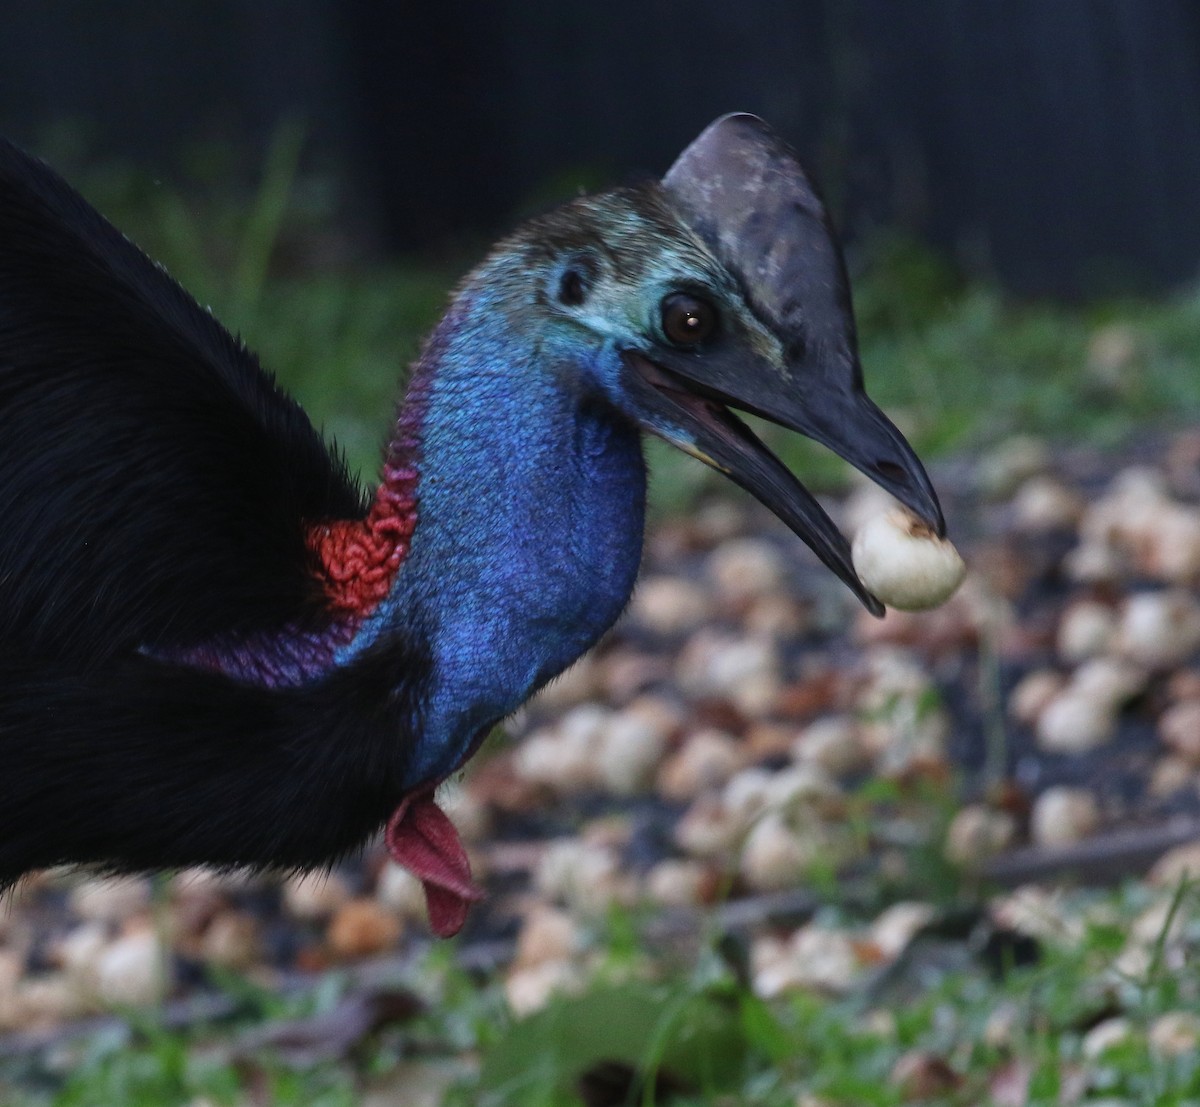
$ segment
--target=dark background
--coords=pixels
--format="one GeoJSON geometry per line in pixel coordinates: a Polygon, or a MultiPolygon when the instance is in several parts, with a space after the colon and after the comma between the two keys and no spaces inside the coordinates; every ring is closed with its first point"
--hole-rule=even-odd
{"type": "Polygon", "coordinates": [[[608,0],[603,4],[282,0],[201,0],[148,4],[141,0],[22,0],[0,6],[0,130],[35,148],[54,124],[78,124],[97,154],[135,159],[167,177],[179,173],[179,151],[197,143],[222,143],[250,175],[284,117],[299,117],[307,128],[306,162],[338,177],[355,223],[390,250],[433,247],[447,236],[502,227],[519,211],[581,180],[602,183],[665,170],[678,150],[714,116],[733,109],[759,112],[801,150],[851,237],[884,225],[913,231],[973,271],[997,277],[1015,292],[1064,296],[1176,286],[1195,279],[1200,251],[1200,6],[1188,0],[695,0],[684,3],[608,0]]]}

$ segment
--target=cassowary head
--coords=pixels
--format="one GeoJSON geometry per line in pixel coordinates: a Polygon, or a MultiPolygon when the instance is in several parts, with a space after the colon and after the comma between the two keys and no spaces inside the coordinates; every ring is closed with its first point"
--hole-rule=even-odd
{"type": "Polygon", "coordinates": [[[750,115],[729,115],[713,123],[681,156],[662,181],[578,199],[527,224],[474,273],[467,287],[502,310],[511,324],[537,327],[545,371],[578,373],[577,387],[616,407],[638,426],[701,460],[748,490],[791,527],[876,615],[883,606],[862,586],[852,568],[846,541],[813,497],[730,408],[740,409],[801,433],[827,446],[898,498],[939,534],[945,531],[941,511],[927,475],[909,444],[864,392],[848,283],[824,207],[793,154],[760,120],[750,115]]]}

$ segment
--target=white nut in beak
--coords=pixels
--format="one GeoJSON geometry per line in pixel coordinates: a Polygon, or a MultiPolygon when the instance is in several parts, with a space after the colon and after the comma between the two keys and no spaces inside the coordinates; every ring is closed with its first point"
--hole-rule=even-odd
{"type": "Polygon", "coordinates": [[[852,546],[852,557],[855,570],[864,585],[885,604],[900,610],[917,611],[939,606],[951,596],[965,577],[966,566],[952,543],[938,536],[926,525],[906,510],[894,509],[868,520],[855,536],[852,546]]]}

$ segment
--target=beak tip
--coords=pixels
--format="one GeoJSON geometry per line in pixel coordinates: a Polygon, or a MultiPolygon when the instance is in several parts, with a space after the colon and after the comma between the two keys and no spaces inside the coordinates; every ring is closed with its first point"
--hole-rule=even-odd
{"type": "Polygon", "coordinates": [[[869,592],[864,591],[861,596],[861,601],[868,612],[875,617],[881,619],[886,615],[886,607],[879,599],[869,592]]]}

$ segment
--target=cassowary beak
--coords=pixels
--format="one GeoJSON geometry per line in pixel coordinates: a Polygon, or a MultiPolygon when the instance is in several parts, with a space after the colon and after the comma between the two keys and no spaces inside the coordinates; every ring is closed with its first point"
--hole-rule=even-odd
{"type": "Polygon", "coordinates": [[[773,345],[731,328],[690,350],[664,346],[625,355],[642,402],[685,433],[687,441],[667,436],[747,489],[793,529],[876,616],[884,606],[863,587],[852,567],[849,545],[816,500],[728,408],[735,407],[801,433],[825,445],[899,499],[938,534],[945,532],[942,512],[929,478],[909,443],[864,392],[847,281],[841,256],[822,203],[790,150],[756,116],[732,115],[716,121],[683,153],[662,182],[666,195],[687,224],[735,277],[754,316],[773,345]]]}
{"type": "MultiPolygon", "coordinates": [[[[827,392],[800,403],[782,390],[772,398],[777,402],[745,395],[750,389],[720,386],[707,373],[704,380],[672,370],[657,350],[654,361],[633,352],[625,354],[631,377],[638,379],[639,407],[660,416],[652,425],[677,427],[683,435],[656,431],[670,442],[713,467],[755,496],[808,544],[825,565],[844,581],[873,615],[883,615],[884,605],[861,584],[852,565],[849,544],[817,500],[727,405],[732,405],[814,438],[860,469],[908,506],[940,535],[945,529],[939,502],[921,463],[902,435],[861,390],[847,395],[827,392]]],[[[762,379],[760,375],[742,374],[741,385],[762,379]]]]}

